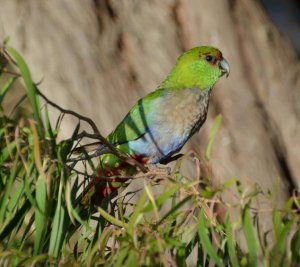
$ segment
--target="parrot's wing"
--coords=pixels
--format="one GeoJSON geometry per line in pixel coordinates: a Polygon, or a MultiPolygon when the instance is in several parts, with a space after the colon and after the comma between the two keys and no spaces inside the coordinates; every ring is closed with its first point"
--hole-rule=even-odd
{"type": "Polygon", "coordinates": [[[142,137],[146,133],[154,119],[155,113],[156,102],[160,99],[163,94],[163,90],[158,90],[151,93],[145,97],[141,99],[136,103],[125,117],[111,134],[107,137],[108,141],[114,145],[119,145],[133,141],[138,139],[142,137]]]}

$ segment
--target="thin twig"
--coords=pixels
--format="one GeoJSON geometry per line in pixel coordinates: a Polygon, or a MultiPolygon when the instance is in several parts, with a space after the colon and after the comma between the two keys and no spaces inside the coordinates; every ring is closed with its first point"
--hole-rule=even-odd
{"type": "Polygon", "coordinates": [[[97,135],[99,140],[106,146],[110,149],[110,153],[111,153],[117,156],[117,157],[131,165],[138,167],[144,173],[148,171],[146,167],[142,164],[134,159],[130,157],[121,151],[120,151],[106,140],[101,134],[93,120],[89,118],[71,110],[68,110],[61,107],[47,98],[37,87],[36,89],[37,91],[40,96],[50,105],[54,107],[63,113],[71,115],[78,118],[80,120],[87,122],[91,127],[95,135],[96,134],[97,135]]]}
{"type": "Polygon", "coordinates": [[[6,49],[5,45],[1,46],[0,47],[0,52],[7,61],[8,62],[12,62],[16,67],[17,63],[16,62],[10,55],[6,50],[6,49]]]}
{"type": "Polygon", "coordinates": [[[81,139],[85,137],[88,138],[95,139],[99,139],[99,135],[97,134],[91,134],[85,131],[83,131],[77,135],[76,138],[77,139],[81,139]]]}
{"type": "Polygon", "coordinates": [[[1,71],[2,73],[6,73],[12,75],[16,77],[20,77],[21,75],[22,74],[6,69],[7,68],[2,68],[1,71]]]}
{"type": "Polygon", "coordinates": [[[121,175],[108,176],[104,176],[96,174],[88,174],[85,172],[80,171],[75,169],[68,165],[66,165],[67,168],[75,172],[80,175],[82,175],[87,178],[99,178],[99,180],[112,180],[114,179],[127,180],[131,179],[132,180],[145,178],[152,179],[157,176],[158,177],[164,177],[164,174],[167,174],[167,172],[163,173],[159,168],[150,170],[146,173],[144,173],[140,175],[120,176],[121,175]]]}

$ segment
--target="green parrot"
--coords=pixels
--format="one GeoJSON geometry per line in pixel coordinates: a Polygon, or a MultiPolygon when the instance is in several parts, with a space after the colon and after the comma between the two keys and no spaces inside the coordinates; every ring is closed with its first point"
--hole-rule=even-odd
{"type": "MultiPolygon", "coordinates": [[[[183,53],[178,59],[174,67],[166,78],[157,89],[139,100],[131,109],[115,129],[108,135],[107,140],[118,149],[144,164],[154,164],[166,161],[180,150],[193,134],[197,132],[206,120],[210,97],[212,89],[215,84],[224,74],[229,75],[229,64],[218,49],[210,46],[196,47],[183,53]]],[[[100,169],[99,176],[104,175],[119,175],[124,169],[124,163],[120,162],[119,158],[112,154],[105,154],[100,157],[103,168],[100,169]]],[[[114,187],[110,186],[99,186],[97,191],[102,197],[114,191],[114,187]]]]}

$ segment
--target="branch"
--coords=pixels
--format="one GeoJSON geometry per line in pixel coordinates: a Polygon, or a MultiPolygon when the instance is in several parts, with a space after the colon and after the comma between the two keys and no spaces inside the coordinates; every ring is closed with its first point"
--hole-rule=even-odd
{"type": "MultiPolygon", "coordinates": [[[[109,148],[111,153],[118,157],[120,159],[131,165],[138,167],[144,173],[148,171],[147,167],[146,167],[142,164],[134,159],[130,157],[123,152],[117,149],[104,138],[101,134],[93,120],[85,116],[83,116],[78,113],[71,110],[68,110],[61,107],[47,98],[37,87],[36,89],[37,91],[40,96],[50,105],[54,107],[63,113],[71,115],[78,118],[80,120],[87,122],[91,127],[94,133],[94,135],[86,134],[87,137],[94,136],[92,137],[96,138],[101,141],[101,143],[109,148]]],[[[82,138],[82,133],[81,136],[82,138]]]]}

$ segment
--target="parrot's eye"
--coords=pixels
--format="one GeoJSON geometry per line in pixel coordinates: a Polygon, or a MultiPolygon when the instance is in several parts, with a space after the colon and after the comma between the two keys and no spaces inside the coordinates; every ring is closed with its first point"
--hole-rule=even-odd
{"type": "Polygon", "coordinates": [[[206,61],[209,62],[213,62],[214,61],[214,57],[210,55],[207,55],[205,58],[206,61]]]}

